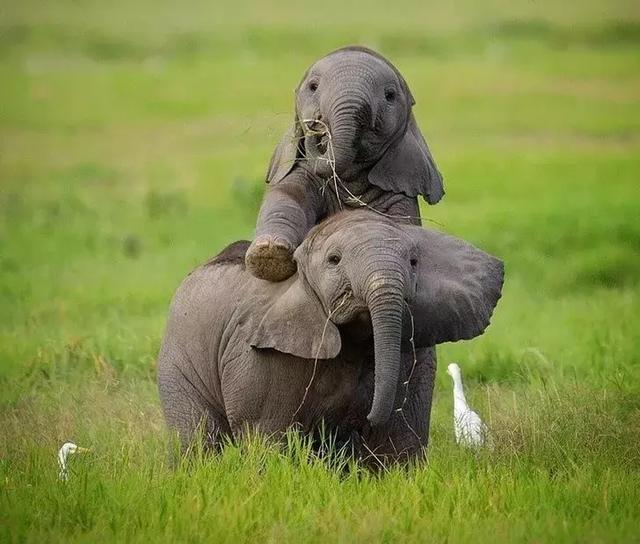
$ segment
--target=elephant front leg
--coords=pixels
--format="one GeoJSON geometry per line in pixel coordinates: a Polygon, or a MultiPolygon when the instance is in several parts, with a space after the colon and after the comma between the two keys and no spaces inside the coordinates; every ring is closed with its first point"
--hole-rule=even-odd
{"type": "Polygon", "coordinates": [[[293,257],[293,252],[302,241],[310,228],[314,226],[323,212],[323,204],[321,196],[315,185],[301,174],[292,173],[286,179],[269,189],[260,210],[256,230],[256,237],[247,251],[245,260],[247,269],[256,277],[271,281],[282,281],[295,273],[296,267],[293,257]]]}
{"type": "Polygon", "coordinates": [[[428,444],[430,417],[436,367],[436,358],[435,347],[416,349],[415,358],[413,352],[403,354],[403,374],[397,391],[394,411],[387,425],[380,429],[372,429],[365,433],[365,445],[363,456],[368,464],[375,466],[383,465],[389,462],[403,462],[423,455],[428,444]]]}
{"type": "Polygon", "coordinates": [[[195,448],[201,447],[206,451],[215,451],[219,449],[224,439],[232,434],[225,416],[203,389],[199,388],[197,384],[202,383],[193,371],[189,376],[189,370],[192,366],[189,360],[179,349],[172,346],[163,346],[158,367],[158,377],[160,397],[167,425],[171,432],[176,434],[179,439],[182,454],[186,454],[195,448]]]}
{"type": "Polygon", "coordinates": [[[403,194],[386,193],[384,196],[386,199],[385,205],[387,215],[391,217],[399,223],[406,224],[411,224],[421,226],[422,222],[420,215],[420,210],[417,198],[413,197],[408,197],[403,194]]]}

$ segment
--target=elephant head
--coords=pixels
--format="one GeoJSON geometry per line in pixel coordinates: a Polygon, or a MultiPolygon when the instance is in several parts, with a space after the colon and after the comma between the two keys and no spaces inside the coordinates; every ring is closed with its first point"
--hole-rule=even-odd
{"type": "Polygon", "coordinates": [[[366,172],[369,182],[385,190],[414,197],[421,193],[430,204],[436,204],[444,194],[442,178],[413,116],[412,109],[415,101],[403,77],[393,65],[382,56],[367,48],[353,46],[340,49],[322,58],[309,68],[296,90],[296,113],[293,126],[284,137],[273,154],[266,181],[276,183],[286,176],[296,163],[324,179],[330,178],[334,173],[343,181],[348,181],[366,172]]]}
{"type": "Polygon", "coordinates": [[[403,324],[409,308],[414,318],[414,342],[417,347],[433,346],[440,343],[472,338],[482,333],[487,326],[494,308],[501,295],[503,276],[502,262],[467,243],[447,235],[415,226],[398,225],[364,209],[334,215],[313,229],[294,254],[299,269],[265,314],[256,330],[251,343],[255,348],[270,348],[307,359],[329,359],[337,356],[342,346],[340,326],[364,317],[370,318],[373,335],[375,366],[374,396],[368,418],[372,425],[384,424],[391,414],[398,385],[403,324]]]}

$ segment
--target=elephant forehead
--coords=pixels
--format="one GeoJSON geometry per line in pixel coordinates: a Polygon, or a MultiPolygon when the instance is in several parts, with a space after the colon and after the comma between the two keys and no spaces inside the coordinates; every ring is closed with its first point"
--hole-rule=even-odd
{"type": "Polygon", "coordinates": [[[334,216],[335,220],[326,222],[306,239],[308,250],[317,250],[324,246],[338,245],[346,249],[360,247],[367,244],[380,245],[387,241],[400,244],[407,240],[406,233],[396,225],[390,222],[378,220],[364,219],[356,212],[347,212],[338,217],[334,216]]]}
{"type": "Polygon", "coordinates": [[[346,71],[358,73],[372,77],[385,73],[391,75],[395,72],[388,63],[381,59],[366,52],[344,50],[333,53],[328,56],[321,59],[313,66],[313,70],[322,71],[328,71],[337,69],[341,71],[346,71]]]}

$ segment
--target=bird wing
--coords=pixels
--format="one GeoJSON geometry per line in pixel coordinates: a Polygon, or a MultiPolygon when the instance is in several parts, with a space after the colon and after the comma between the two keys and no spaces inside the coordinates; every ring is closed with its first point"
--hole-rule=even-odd
{"type": "Polygon", "coordinates": [[[472,410],[468,409],[457,418],[457,423],[456,428],[459,428],[460,436],[459,442],[472,446],[480,446],[484,444],[488,429],[477,413],[472,410]]]}

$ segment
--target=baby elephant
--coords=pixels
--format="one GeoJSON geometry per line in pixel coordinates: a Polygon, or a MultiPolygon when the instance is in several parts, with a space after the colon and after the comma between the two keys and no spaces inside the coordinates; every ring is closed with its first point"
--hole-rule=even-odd
{"type": "Polygon", "coordinates": [[[257,279],[245,270],[244,259],[249,242],[236,242],[189,275],[175,294],[159,359],[158,376],[161,399],[169,428],[178,432],[184,445],[190,444],[199,425],[204,429],[208,448],[218,446],[224,437],[238,437],[246,428],[276,436],[291,426],[313,435],[321,426],[341,439],[354,439],[366,454],[378,460],[406,460],[419,454],[427,443],[436,358],[434,346],[439,343],[472,338],[483,333],[502,291],[503,262],[454,237],[412,225],[401,225],[364,210],[338,213],[314,228],[295,253],[298,273],[279,284],[257,279]]]}
{"type": "Polygon", "coordinates": [[[296,89],[296,109],[294,123],[274,152],[267,176],[269,186],[259,214],[255,239],[247,253],[247,269],[257,277],[279,282],[295,272],[295,264],[291,254],[308,232],[320,219],[343,209],[366,206],[405,222],[420,224],[417,195],[423,195],[430,204],[436,204],[444,194],[442,179],[412,113],[413,97],[404,79],[394,66],[382,56],[366,48],[353,46],[334,51],[311,66],[296,89]]]}

